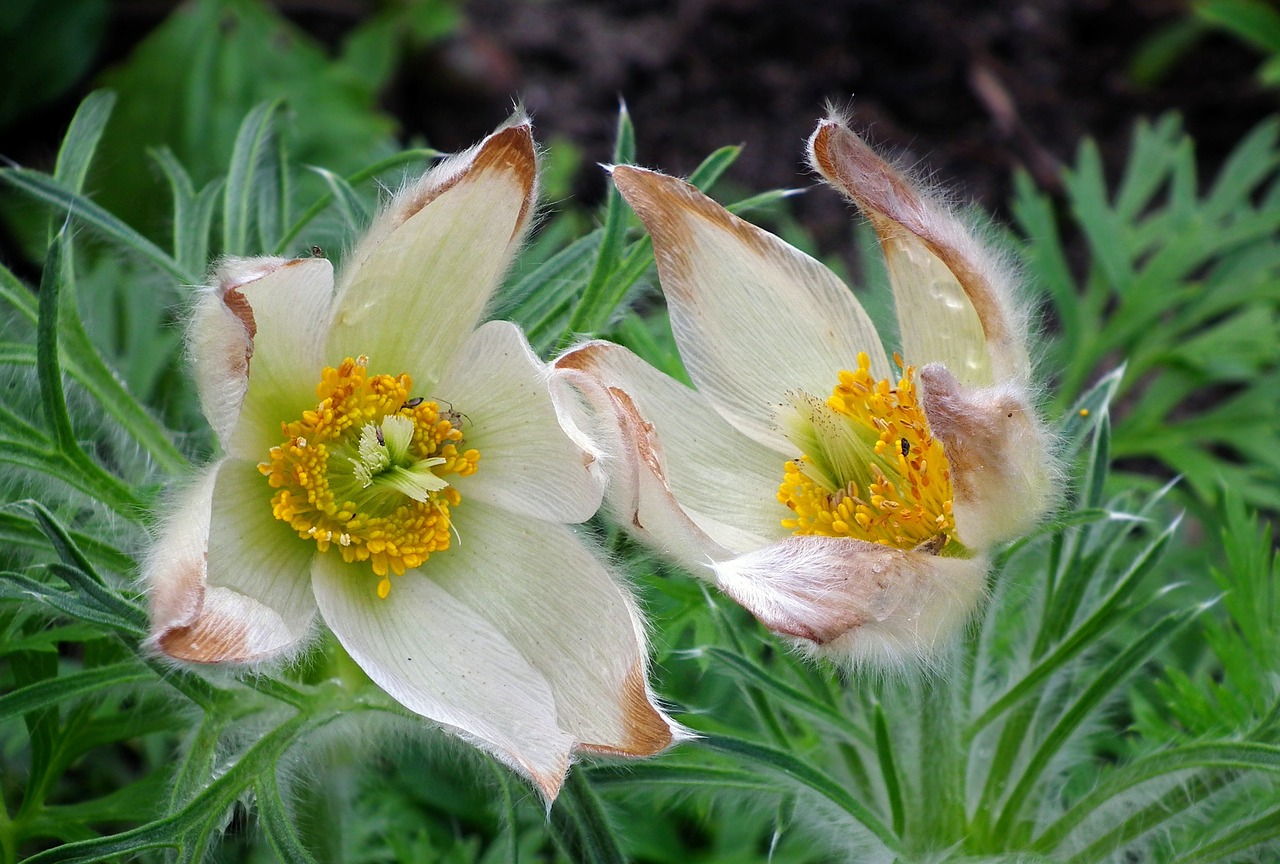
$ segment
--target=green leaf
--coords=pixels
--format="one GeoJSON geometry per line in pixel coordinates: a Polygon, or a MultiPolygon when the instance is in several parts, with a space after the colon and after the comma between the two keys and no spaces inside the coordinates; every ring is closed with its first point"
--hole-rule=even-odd
{"type": "Polygon", "coordinates": [[[901,844],[891,829],[846,790],[827,775],[796,758],[790,753],[748,741],[724,735],[702,733],[697,743],[701,746],[752,762],[785,775],[826,798],[843,810],[883,843],[892,852],[901,852],[901,844]]]}
{"type": "Polygon", "coordinates": [[[0,695],[0,721],[52,707],[67,701],[91,695],[113,686],[155,680],[151,670],[135,661],[129,661],[49,678],[0,695]]]}
{"type": "Polygon", "coordinates": [[[1146,631],[1137,637],[1103,668],[1096,671],[1085,689],[1068,704],[1034,752],[1008,797],[1007,802],[994,828],[996,836],[1008,836],[1020,815],[1037,800],[1032,791],[1053,758],[1058,755],[1071,736],[1113,690],[1124,682],[1166,642],[1205,608],[1197,606],[1167,615],[1146,631]]]}
{"type": "Polygon", "coordinates": [[[1271,5],[1261,0],[1196,0],[1192,7],[1197,17],[1204,21],[1227,30],[1244,40],[1272,54],[1280,54],[1280,13],[1271,5]]]}
{"type": "MultiPolygon", "coordinates": [[[[78,194],[82,192],[89,168],[116,101],[115,94],[109,91],[99,90],[91,93],[81,102],[63,140],[55,165],[53,179],[70,192],[78,194]]],[[[51,221],[48,242],[52,243],[59,217],[56,213],[51,221]]]]}
{"type": "Polygon", "coordinates": [[[1057,849],[1074,829],[1095,813],[1102,812],[1114,799],[1147,782],[1187,771],[1215,769],[1240,770],[1257,770],[1280,774],[1280,748],[1272,745],[1249,742],[1197,742],[1165,749],[1121,766],[1103,776],[1098,785],[1073,804],[1070,809],[1045,829],[1035,842],[1035,849],[1048,854],[1057,849]]]}
{"type": "Polygon", "coordinates": [[[310,170],[316,173],[324,180],[330,191],[330,200],[336,204],[338,211],[342,217],[346,231],[353,235],[367,226],[371,218],[368,209],[350,183],[335,173],[316,166],[309,166],[310,170]]]}
{"type": "Polygon", "coordinates": [[[25,575],[11,572],[0,572],[0,600],[19,601],[26,605],[38,608],[40,604],[50,607],[53,611],[73,619],[99,625],[110,631],[118,631],[137,639],[143,637],[146,631],[128,619],[106,610],[95,603],[89,603],[77,596],[51,586],[25,575]]]}
{"type": "Polygon", "coordinates": [[[222,250],[224,254],[247,255],[255,251],[249,247],[249,228],[255,200],[261,193],[260,164],[271,143],[274,123],[283,106],[283,101],[278,99],[257,105],[245,116],[236,139],[227,173],[227,180],[224,190],[223,221],[224,237],[222,250]]]}
{"type": "Polygon", "coordinates": [[[197,274],[187,271],[173,258],[131,227],[92,201],[69,191],[51,177],[39,172],[21,168],[0,168],[0,181],[50,207],[56,215],[66,216],[95,231],[123,251],[134,255],[182,284],[197,284],[200,280],[197,274]]]}
{"type": "MultiPolygon", "coordinates": [[[[598,332],[605,326],[617,306],[606,295],[606,283],[619,265],[630,210],[616,187],[610,184],[607,198],[602,236],[594,267],[582,295],[569,320],[567,330],[568,337],[598,332]]],[[[635,156],[635,130],[624,103],[619,110],[613,163],[621,165],[633,163],[635,156]]]]}
{"type": "Polygon", "coordinates": [[[276,860],[288,864],[317,864],[317,860],[302,843],[293,826],[280,795],[275,771],[268,771],[256,785],[256,799],[261,827],[276,860]]]}
{"type": "Polygon", "coordinates": [[[882,706],[877,704],[874,711],[875,723],[875,747],[880,763],[880,774],[883,779],[890,808],[893,833],[900,837],[905,827],[905,814],[903,802],[902,786],[887,723],[882,706]]]}

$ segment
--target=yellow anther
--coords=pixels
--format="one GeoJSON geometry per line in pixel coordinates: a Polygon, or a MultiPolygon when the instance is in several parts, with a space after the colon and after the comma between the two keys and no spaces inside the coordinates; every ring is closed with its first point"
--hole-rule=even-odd
{"type": "Polygon", "coordinates": [[[335,548],[346,563],[367,563],[363,572],[382,577],[375,585],[379,597],[387,597],[391,587],[387,573],[400,575],[423,564],[434,553],[446,550],[451,542],[449,509],[462,503],[457,489],[447,484],[449,476],[466,476],[476,472],[480,455],[474,448],[458,453],[463,434],[440,410],[437,403],[411,397],[412,381],[408,375],[368,375],[366,355],[324,369],[316,389],[317,408],[303,412],[299,420],[282,423],[283,443],[270,451],[270,460],[258,466],[275,492],[271,499],[272,513],[323,553],[335,548]],[[395,458],[376,462],[361,458],[360,437],[384,439],[383,428],[393,432],[395,458]]]}
{"type": "Polygon", "coordinates": [[[825,406],[848,423],[851,434],[844,438],[822,437],[827,454],[810,453],[786,463],[777,498],[792,511],[782,526],[796,533],[851,537],[908,549],[927,543],[941,547],[954,540],[950,466],[940,444],[932,436],[916,390],[913,367],[907,367],[896,353],[893,359],[903,373],[895,388],[888,379],[875,380],[870,373],[870,356],[860,352],[857,369],[839,371],[838,382],[825,406]],[[843,444],[845,449],[832,452],[832,441],[864,442],[843,444]]]}

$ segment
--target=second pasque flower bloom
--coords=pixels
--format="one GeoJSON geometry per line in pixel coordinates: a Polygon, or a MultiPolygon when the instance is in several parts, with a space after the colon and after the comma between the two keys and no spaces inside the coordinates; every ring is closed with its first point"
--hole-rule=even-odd
{"type": "Polygon", "coordinates": [[[1025,314],[1017,307],[1005,264],[942,206],[887,165],[837,119],[821,122],[810,142],[810,159],[824,178],[858,204],[878,234],[895,296],[901,351],[891,356],[854,294],[826,267],[776,237],[732,215],[686,182],[628,165],[613,168],[613,181],[649,229],[677,343],[696,392],[663,375],[620,346],[591,341],[564,354],[557,365],[616,420],[610,498],[614,511],[632,531],[695,571],[711,572],[717,584],[770,628],[837,658],[890,664],[927,657],[965,622],[985,591],[986,550],[1025,531],[1048,509],[1054,475],[1047,437],[1030,398],[1025,314]]]}

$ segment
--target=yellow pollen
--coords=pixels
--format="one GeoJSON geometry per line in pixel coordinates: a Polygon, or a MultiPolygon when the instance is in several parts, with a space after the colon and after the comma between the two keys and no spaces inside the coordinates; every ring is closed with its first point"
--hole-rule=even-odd
{"type": "Polygon", "coordinates": [[[281,423],[282,443],[270,449],[269,460],[257,466],[274,491],[270,504],[273,517],[289,524],[302,539],[315,543],[319,552],[337,551],[347,563],[369,562],[379,598],[388,597],[392,585],[388,574],[400,575],[425,563],[431,554],[449,549],[451,538],[450,509],[461,504],[461,496],[446,478],[474,474],[480,455],[476,449],[461,451],[463,433],[457,415],[441,412],[437,403],[413,397],[410,375],[368,375],[366,355],[324,369],[316,391],[318,404],[295,421],[281,423]]]}
{"type": "Polygon", "coordinates": [[[895,388],[887,379],[872,379],[868,354],[860,352],[856,371],[839,371],[839,381],[825,405],[824,420],[848,425],[844,430],[806,428],[804,440],[819,443],[797,459],[786,462],[777,498],[793,512],[781,525],[797,534],[850,537],[909,550],[926,543],[939,549],[956,546],[949,463],[939,442],[932,437],[914,382],[914,367],[905,367],[900,357],[894,358],[903,373],[895,388]]]}

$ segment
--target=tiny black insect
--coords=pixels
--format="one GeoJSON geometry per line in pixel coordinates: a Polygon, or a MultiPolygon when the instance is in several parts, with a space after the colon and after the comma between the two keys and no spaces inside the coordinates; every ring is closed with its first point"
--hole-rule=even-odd
{"type": "Polygon", "coordinates": [[[375,434],[377,441],[379,445],[385,447],[386,445],[384,433],[382,427],[375,427],[375,434]]]}
{"type": "Polygon", "coordinates": [[[910,452],[910,443],[905,437],[900,440],[901,452],[903,457],[907,457],[910,452]]]}
{"type": "Polygon", "coordinates": [[[412,409],[417,407],[425,401],[425,397],[413,397],[405,402],[401,407],[401,411],[406,408],[412,409]]]}
{"type": "Polygon", "coordinates": [[[325,258],[326,256],[323,248],[317,245],[312,245],[310,248],[311,257],[316,258],[325,258]]]}

